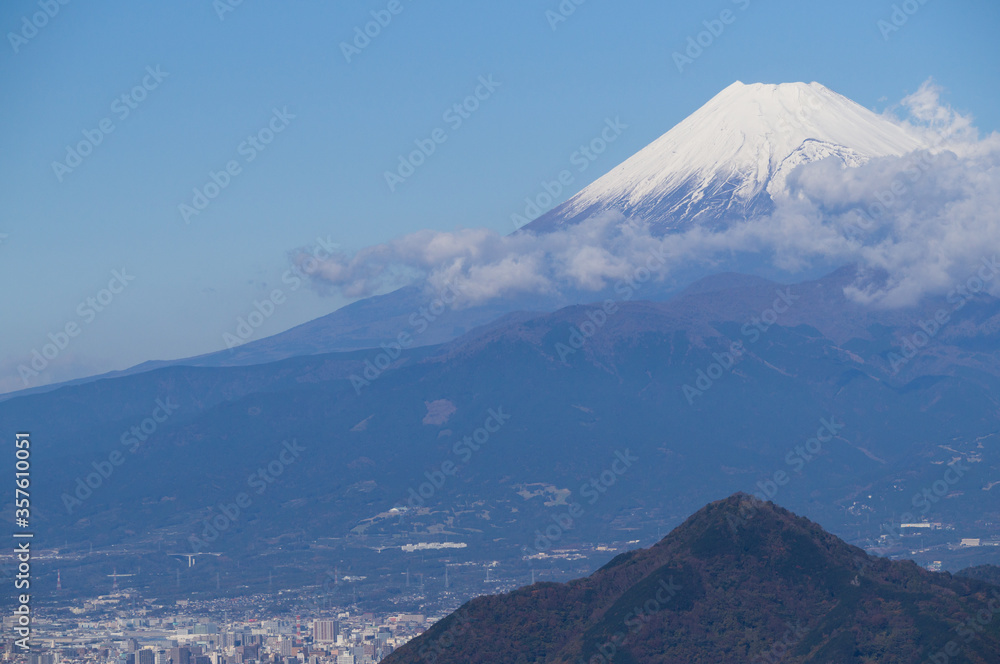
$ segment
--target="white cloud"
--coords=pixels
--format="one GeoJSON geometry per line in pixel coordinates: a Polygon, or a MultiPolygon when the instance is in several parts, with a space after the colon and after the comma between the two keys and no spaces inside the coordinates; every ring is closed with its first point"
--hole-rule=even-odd
{"type": "Polygon", "coordinates": [[[923,135],[928,145],[947,147],[953,145],[958,147],[975,142],[978,138],[978,132],[971,117],[960,113],[940,101],[944,89],[929,78],[917,91],[903,98],[896,109],[891,109],[886,113],[901,112],[902,117],[900,123],[915,133],[923,135]]]}
{"type": "Polygon", "coordinates": [[[931,149],[905,156],[877,159],[857,168],[844,168],[838,160],[828,159],[799,167],[788,178],[789,195],[780,197],[772,214],[720,230],[699,228],[658,237],[646,222],[606,213],[541,236],[525,232],[504,236],[490,230],[421,231],[326,261],[312,277],[353,297],[363,297],[419,278],[436,290],[451,282],[463,294],[461,305],[478,304],[494,298],[533,293],[553,294],[565,290],[597,292],[632,273],[655,250],[668,258],[666,268],[655,276],[661,279],[682,268],[716,264],[741,253],[760,253],[791,275],[819,262],[859,265],[871,272],[888,275],[876,284],[858,284],[846,291],[850,297],[877,307],[909,306],[925,295],[945,293],[967,279],[980,263],[1000,251],[1000,134],[980,140],[971,119],[940,103],[941,90],[929,80],[897,107],[906,117],[895,121],[923,134],[931,149]]]}

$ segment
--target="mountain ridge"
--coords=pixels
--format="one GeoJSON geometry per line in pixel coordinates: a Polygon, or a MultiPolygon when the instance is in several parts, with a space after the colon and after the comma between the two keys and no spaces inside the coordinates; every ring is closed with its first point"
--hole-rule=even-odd
{"type": "MultiPolygon", "coordinates": [[[[872,528],[911,508],[897,483],[916,491],[933,484],[957,450],[970,464],[963,495],[935,506],[935,519],[962,521],[972,511],[993,517],[984,469],[996,455],[996,398],[1000,369],[994,350],[1000,302],[985,297],[966,306],[928,347],[894,376],[885,355],[898,349],[898,338],[916,329],[922,310],[856,316],[842,306],[847,271],[816,282],[787,285],[724,274],[669,302],[621,301],[598,330],[585,326],[605,302],[542,314],[514,314],[443,345],[405,350],[377,375],[365,373],[383,349],[299,357],[246,367],[171,367],[0,401],[0,426],[33,432],[41,444],[32,458],[47,471],[36,477],[38,534],[78,544],[183,547],[212,507],[232,496],[244,479],[286,439],[305,445],[310,459],[273,487],[219,543],[219,552],[242,560],[262,542],[293,530],[303,537],[346,538],[342,555],[359,565],[368,564],[363,539],[391,544],[439,540],[443,531],[477,551],[524,566],[521,544],[532,544],[537,525],[549,523],[551,508],[521,495],[515,486],[540,483],[570,490],[602,470],[613,441],[624,440],[643,461],[629,470],[629,480],[608,495],[564,542],[571,546],[593,536],[621,540],[619,526],[642,530],[674,522],[716,495],[753,487],[756,480],[787,466],[786,453],[824,417],[835,416],[849,426],[791,485],[783,489],[782,502],[836,527],[857,536],[864,525],[843,511],[848,505],[872,503],[872,528]],[[502,406],[514,419],[419,511],[401,522],[377,517],[406,499],[408,489],[424,483],[428,465],[453,457],[455,442],[482,425],[486,411],[502,406]],[[139,447],[122,447],[121,435],[149,419],[158,399],[179,406],[146,441],[139,447]],[[762,331],[749,317],[761,319],[787,289],[801,299],[762,331]],[[93,473],[116,451],[124,454],[126,469],[105,481],[93,473]],[[714,366],[736,340],[746,349],[730,371],[714,366]],[[453,512],[452,507],[482,502],[483,510],[453,512]],[[427,417],[433,404],[448,416],[445,422],[427,417]],[[690,399],[681,388],[687,384],[704,392],[690,399]],[[99,498],[86,500],[88,476],[99,498]],[[373,378],[358,389],[351,376],[373,378]],[[718,377],[708,386],[700,373],[718,377]]],[[[303,549],[289,570],[312,570],[318,559],[303,549]]],[[[168,561],[150,559],[142,567],[152,571],[168,561]]],[[[193,573],[208,574],[214,569],[208,562],[193,573]]],[[[149,583],[173,582],[167,577],[150,577],[149,583]]],[[[96,575],[100,560],[85,563],[96,575]]]]}
{"type": "MultiPolygon", "coordinates": [[[[736,664],[780,655],[787,662],[916,662],[958,644],[957,629],[1000,596],[1000,589],[979,581],[928,572],[909,562],[893,562],[871,556],[824,531],[820,526],[773,504],[739,493],[705,506],[653,546],[620,554],[588,577],[563,584],[539,583],[504,595],[475,598],[385,660],[387,664],[416,664],[433,654],[436,664],[504,662],[561,664],[616,661],[631,664],[703,663],[736,664]]],[[[989,621],[978,639],[960,644],[969,662],[987,664],[1000,644],[1000,620],[989,621]]]]}

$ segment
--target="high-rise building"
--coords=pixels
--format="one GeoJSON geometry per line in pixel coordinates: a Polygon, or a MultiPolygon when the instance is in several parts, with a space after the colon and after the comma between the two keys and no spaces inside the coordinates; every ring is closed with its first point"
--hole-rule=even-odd
{"type": "Polygon", "coordinates": [[[28,660],[29,664],[55,664],[56,656],[51,653],[33,653],[29,655],[28,660]]]}
{"type": "Polygon", "coordinates": [[[236,656],[238,662],[246,662],[252,660],[258,659],[259,646],[255,645],[243,645],[235,647],[236,656]]]}
{"type": "Polygon", "coordinates": [[[136,664],[155,664],[155,652],[151,649],[141,649],[136,654],[136,664]]]}
{"type": "Polygon", "coordinates": [[[339,626],[337,620],[317,620],[313,622],[313,639],[317,642],[336,642],[339,630],[339,626]]]}
{"type": "Polygon", "coordinates": [[[285,634],[290,634],[294,633],[294,626],[291,622],[284,620],[266,620],[261,622],[261,627],[268,635],[285,634]]]}
{"type": "Polygon", "coordinates": [[[177,648],[171,648],[169,652],[169,659],[171,660],[171,664],[194,664],[191,660],[191,652],[189,648],[185,647],[179,647],[177,648]]]}

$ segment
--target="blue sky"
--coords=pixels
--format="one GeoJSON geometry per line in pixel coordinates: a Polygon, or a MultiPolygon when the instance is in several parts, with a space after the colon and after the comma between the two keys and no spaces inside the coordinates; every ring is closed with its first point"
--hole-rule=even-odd
{"type": "MultiPolygon", "coordinates": [[[[0,392],[25,386],[16,369],[70,324],[79,331],[29,385],[217,350],[262,295],[281,285],[291,251],[322,238],[348,252],[420,229],[488,228],[507,233],[513,215],[563,169],[578,146],[599,134],[607,118],[618,118],[629,127],[562,195],[566,198],[659,136],[732,82],[817,81],[877,111],[897,101],[931,76],[947,90],[947,103],[974,116],[982,132],[1000,127],[1000,4],[983,0],[913,0],[905,23],[884,38],[877,21],[892,19],[892,2],[803,3],[750,0],[674,3],[587,0],[552,28],[559,1],[520,3],[385,1],[346,3],[244,1],[219,15],[226,0],[171,3],[13,1],[0,7],[0,77],[5,102],[0,107],[0,274],[7,286],[0,295],[5,324],[0,344],[0,392]],[[412,175],[390,191],[383,174],[439,127],[447,137],[412,175]],[[727,9],[729,22],[700,56],[679,72],[672,56],[727,9]],[[186,220],[178,210],[232,161],[238,171],[204,210],[186,220]],[[391,5],[400,12],[348,63],[341,45],[391,5]],[[442,116],[490,77],[498,84],[460,124],[442,116]],[[67,161],[67,148],[87,139],[84,132],[101,140],[71,171],[52,164],[67,161]],[[99,313],[86,299],[98,296],[123,268],[127,283],[99,313]],[[244,140],[270,127],[282,129],[260,151],[244,140]],[[54,15],[35,31],[23,26],[47,4],[54,15]]],[[[256,334],[257,339],[332,311],[345,301],[304,288],[290,292],[256,334]]]]}

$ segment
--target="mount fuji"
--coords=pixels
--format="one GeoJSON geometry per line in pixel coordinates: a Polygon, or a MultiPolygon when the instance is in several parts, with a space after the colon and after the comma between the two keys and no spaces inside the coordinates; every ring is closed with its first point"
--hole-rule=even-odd
{"type": "Polygon", "coordinates": [[[719,227],[767,213],[773,208],[775,198],[785,193],[788,175],[799,165],[833,157],[847,167],[855,167],[877,157],[898,156],[926,147],[919,137],[903,126],[860,105],[818,83],[750,84],[733,83],[678,125],[564,203],[525,226],[534,232],[547,232],[576,223],[596,214],[612,211],[647,221],[662,233],[687,229],[696,225],[719,227]]]}
{"type": "MultiPolygon", "coordinates": [[[[877,157],[898,156],[926,147],[915,133],[889,118],[877,114],[817,83],[747,84],[735,82],[665,134],[565,202],[521,228],[541,233],[569,227],[596,214],[614,211],[649,222],[653,231],[665,234],[697,226],[710,228],[724,226],[767,213],[784,190],[787,177],[798,165],[834,157],[846,167],[857,166],[877,157]]],[[[432,302],[417,286],[410,286],[387,294],[366,298],[325,316],[267,338],[252,341],[238,348],[180,360],[149,362],[101,377],[129,375],[168,366],[245,366],[303,356],[375,348],[394,339],[416,310],[432,302]]],[[[417,341],[417,346],[444,343],[513,311],[549,311],[596,296],[590,291],[550,297],[543,295],[497,298],[482,305],[449,311],[417,341]]],[[[662,299],[674,294],[674,287],[651,286],[644,291],[648,299],[662,299]]],[[[752,273],[767,269],[756,263],[732,264],[734,271],[752,273]]],[[[681,282],[691,283],[711,272],[678,272],[681,282]]],[[[53,385],[26,391],[48,391],[53,385]]],[[[94,376],[71,382],[90,382],[94,376]]]]}

